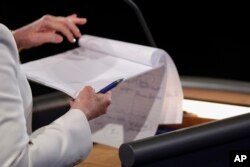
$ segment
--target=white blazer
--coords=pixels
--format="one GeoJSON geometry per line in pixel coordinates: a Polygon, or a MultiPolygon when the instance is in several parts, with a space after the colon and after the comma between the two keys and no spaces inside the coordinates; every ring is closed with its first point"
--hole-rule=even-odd
{"type": "Polygon", "coordinates": [[[17,49],[16,44],[11,32],[5,26],[0,24],[0,151],[0,167],[7,167],[11,166],[20,167],[57,167],[70,166],[82,159],[85,159],[89,153],[92,147],[91,133],[88,122],[83,112],[75,109],[71,109],[67,113],[56,120],[51,124],[31,133],[32,101],[32,96],[29,84],[25,76],[20,67],[19,60],[19,55],[17,49]]]}

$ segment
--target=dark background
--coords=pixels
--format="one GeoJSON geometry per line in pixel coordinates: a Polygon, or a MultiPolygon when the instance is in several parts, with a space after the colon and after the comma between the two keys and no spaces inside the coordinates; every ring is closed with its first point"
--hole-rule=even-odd
{"type": "MultiPolygon", "coordinates": [[[[245,81],[250,82],[250,76],[248,71],[249,41],[249,11],[246,4],[234,3],[203,2],[201,3],[181,2],[144,0],[134,0],[141,9],[147,21],[158,47],[167,51],[173,59],[181,76],[198,76],[245,81]]],[[[47,14],[66,16],[75,13],[82,17],[88,18],[88,22],[86,26],[80,27],[82,33],[105,37],[130,42],[149,45],[140,25],[132,9],[122,0],[68,0],[54,1],[50,0],[36,1],[19,1],[15,2],[2,0],[0,6],[0,22],[6,25],[11,29],[15,29],[33,21],[47,14]]],[[[47,44],[41,47],[21,52],[21,61],[25,62],[44,57],[76,47],[78,44],[70,44],[65,40],[61,45],[47,44]]],[[[54,90],[45,88],[31,82],[34,95],[43,94],[54,90]]]]}

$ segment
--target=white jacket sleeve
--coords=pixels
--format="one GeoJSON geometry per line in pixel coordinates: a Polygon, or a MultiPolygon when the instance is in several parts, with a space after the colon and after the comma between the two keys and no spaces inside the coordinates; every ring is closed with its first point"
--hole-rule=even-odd
{"type": "Polygon", "coordinates": [[[23,153],[23,155],[28,157],[29,161],[29,166],[53,167],[60,166],[72,166],[72,164],[86,158],[90,151],[92,147],[91,135],[89,125],[87,120],[84,114],[80,111],[74,110],[70,110],[63,116],[58,119],[48,126],[42,128],[36,131],[31,135],[29,143],[26,149],[23,153]]]}
{"type": "Polygon", "coordinates": [[[82,159],[86,158],[92,147],[91,134],[88,122],[85,116],[81,111],[75,110],[71,110],[51,124],[36,131],[30,136],[27,133],[26,123],[24,113],[23,101],[20,90],[20,84],[18,79],[19,69],[17,66],[19,65],[18,58],[18,54],[15,43],[11,33],[7,28],[0,24],[0,151],[1,149],[0,158],[0,162],[1,166],[39,167],[51,167],[72,166],[72,164],[82,159]]]}

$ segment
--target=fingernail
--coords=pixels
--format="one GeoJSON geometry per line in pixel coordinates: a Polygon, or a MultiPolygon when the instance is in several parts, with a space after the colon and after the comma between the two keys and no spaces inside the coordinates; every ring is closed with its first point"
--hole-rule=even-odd
{"type": "Polygon", "coordinates": [[[74,37],[72,41],[74,44],[76,41],[76,39],[74,37]]]}

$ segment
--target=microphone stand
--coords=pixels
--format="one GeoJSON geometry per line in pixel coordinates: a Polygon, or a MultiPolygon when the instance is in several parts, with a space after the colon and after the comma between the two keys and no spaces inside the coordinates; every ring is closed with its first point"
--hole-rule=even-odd
{"type": "Polygon", "coordinates": [[[149,29],[147,24],[141,11],[137,5],[131,0],[124,0],[134,11],[137,16],[144,31],[149,42],[152,47],[157,47],[157,46],[153,37],[149,29]]]}

